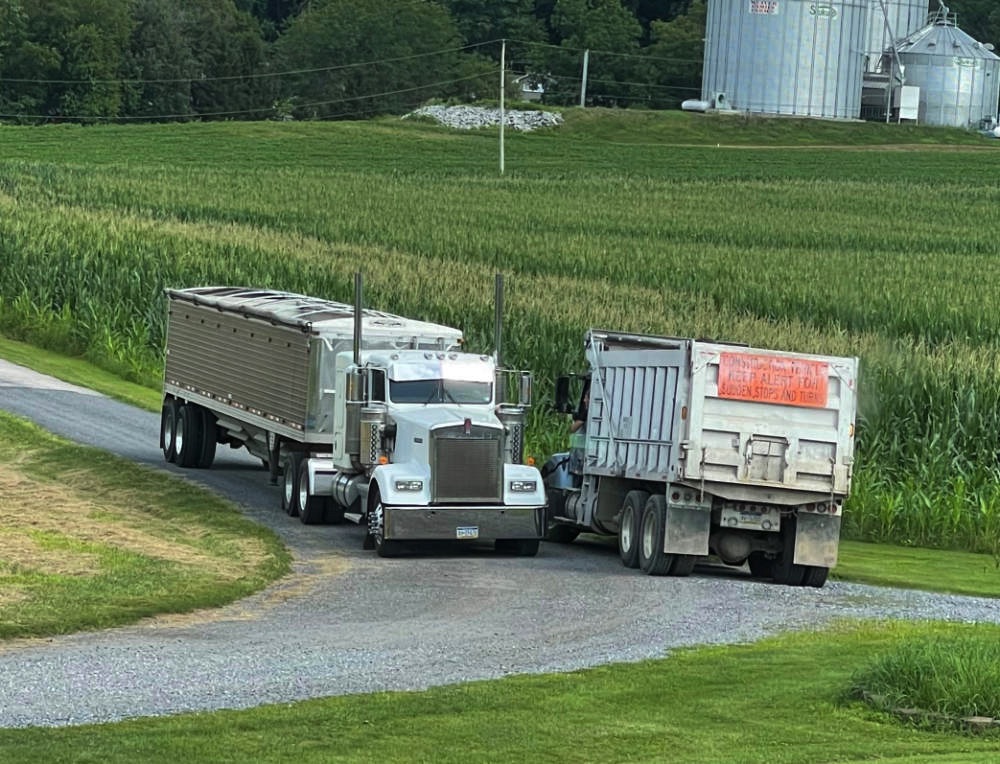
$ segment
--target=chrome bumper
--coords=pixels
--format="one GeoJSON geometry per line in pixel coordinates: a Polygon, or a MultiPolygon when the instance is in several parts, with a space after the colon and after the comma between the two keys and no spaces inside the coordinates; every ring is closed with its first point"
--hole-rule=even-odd
{"type": "Polygon", "coordinates": [[[532,507],[497,507],[450,506],[446,507],[384,507],[384,532],[386,540],[439,540],[494,541],[500,539],[534,539],[542,537],[544,506],[532,507]]]}

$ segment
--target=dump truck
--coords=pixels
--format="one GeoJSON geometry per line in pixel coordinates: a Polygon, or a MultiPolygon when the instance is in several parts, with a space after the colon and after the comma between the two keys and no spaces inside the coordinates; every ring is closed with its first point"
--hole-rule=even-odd
{"type": "Polygon", "coordinates": [[[858,359],[802,354],[690,339],[590,330],[583,341],[588,370],[581,374],[561,376],[556,382],[555,406],[561,413],[573,413],[575,397],[582,427],[571,435],[570,450],[548,459],[542,470],[548,497],[545,539],[569,543],[581,532],[616,535],[622,563],[651,575],[688,576],[697,561],[714,557],[731,566],[748,565],[750,574],[782,584],[822,587],[837,558],[843,506],[851,485],[857,400],[858,359]]]}
{"type": "Polygon", "coordinates": [[[366,526],[365,545],[384,557],[398,553],[401,542],[447,540],[493,544],[499,549],[528,557],[537,553],[544,517],[545,492],[538,468],[524,464],[524,424],[531,393],[531,373],[503,368],[500,361],[502,278],[497,278],[496,349],[492,355],[464,351],[459,329],[362,308],[362,280],[358,275],[353,305],[275,290],[217,286],[166,290],[168,313],[160,444],[165,460],[185,468],[210,468],[219,443],[248,450],[268,469],[271,483],[281,483],[281,508],[304,523],[352,521],[366,526]]]}

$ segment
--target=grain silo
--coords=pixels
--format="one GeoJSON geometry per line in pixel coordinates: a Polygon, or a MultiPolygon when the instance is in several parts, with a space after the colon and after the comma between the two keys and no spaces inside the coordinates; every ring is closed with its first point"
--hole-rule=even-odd
{"type": "Polygon", "coordinates": [[[753,113],[853,119],[859,117],[862,81],[864,70],[870,0],[708,0],[702,99],[717,108],[727,108],[753,113]]]}
{"type": "Polygon", "coordinates": [[[932,125],[976,128],[995,122],[1000,95],[1000,58],[992,52],[992,47],[978,42],[957,27],[955,16],[943,7],[927,21],[926,25],[897,45],[897,54],[905,85],[919,88],[919,122],[932,125]]]}

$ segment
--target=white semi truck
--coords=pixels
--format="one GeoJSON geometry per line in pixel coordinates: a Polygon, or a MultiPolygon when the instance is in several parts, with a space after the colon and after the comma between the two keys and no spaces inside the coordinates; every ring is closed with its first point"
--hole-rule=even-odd
{"type": "Polygon", "coordinates": [[[368,525],[365,546],[384,556],[394,555],[403,541],[450,540],[494,543],[496,548],[529,557],[537,553],[544,518],[545,490],[537,468],[522,463],[525,410],[530,404],[531,376],[526,372],[503,369],[500,363],[502,280],[497,278],[496,354],[463,353],[460,330],[362,308],[362,283],[358,275],[353,306],[285,292],[222,286],[166,290],[169,308],[160,443],[165,459],[182,467],[210,467],[218,444],[245,448],[268,466],[272,483],[281,478],[282,509],[306,523],[354,521],[368,525]]]}
{"type": "MultiPolygon", "coordinates": [[[[570,543],[582,531],[617,536],[622,563],[652,575],[688,576],[698,559],[712,554],[728,565],[749,565],[750,574],[788,585],[823,586],[837,558],[843,504],[851,484],[857,399],[858,359],[800,354],[694,340],[592,330],[584,336],[588,372],[579,376],[580,415],[585,426],[571,437],[571,451],[553,456],[542,469],[548,492],[546,539],[570,543]]],[[[572,377],[557,379],[556,409],[571,414],[572,377]]]]}

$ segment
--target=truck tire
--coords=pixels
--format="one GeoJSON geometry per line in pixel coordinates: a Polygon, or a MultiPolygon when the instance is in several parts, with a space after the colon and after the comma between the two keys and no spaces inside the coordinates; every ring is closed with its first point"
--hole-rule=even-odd
{"type": "Polygon", "coordinates": [[[200,457],[203,444],[203,421],[200,407],[195,404],[186,403],[180,406],[175,433],[176,464],[183,468],[191,468],[196,466],[200,457]]]}
{"type": "Polygon", "coordinates": [[[539,539],[501,539],[496,541],[494,547],[498,553],[511,555],[532,557],[537,555],[539,549],[540,543],[539,539]]]}
{"type": "Polygon", "coordinates": [[[747,561],[751,576],[763,579],[769,579],[773,577],[774,562],[774,558],[769,558],[762,552],[757,551],[750,554],[747,561]]]}
{"type": "Polygon", "coordinates": [[[338,504],[330,497],[324,498],[324,520],[325,524],[338,525],[345,523],[345,515],[346,509],[338,504]]]}
{"type": "Polygon", "coordinates": [[[368,515],[369,525],[369,531],[375,551],[379,557],[388,558],[396,556],[398,552],[398,542],[384,539],[384,506],[377,488],[375,487],[368,515]]]}
{"type": "Polygon", "coordinates": [[[217,427],[215,414],[209,410],[203,407],[198,407],[201,413],[202,418],[201,435],[202,433],[201,446],[195,466],[202,469],[207,469],[212,466],[216,454],[217,438],[217,427]]]}
{"type": "Polygon", "coordinates": [[[674,561],[670,571],[670,575],[678,577],[688,577],[693,571],[698,559],[698,555],[682,554],[673,554],[674,561]]]}
{"type": "Polygon", "coordinates": [[[814,566],[807,566],[802,585],[817,588],[822,588],[826,583],[830,569],[828,567],[814,566]]]}
{"type": "Polygon", "coordinates": [[[297,517],[299,513],[298,499],[299,500],[298,478],[301,456],[296,452],[288,452],[284,458],[283,463],[282,475],[281,508],[291,517],[297,517]]]}
{"type": "Polygon", "coordinates": [[[778,584],[792,586],[802,586],[806,571],[806,566],[793,564],[794,556],[796,525],[794,517],[788,519],[783,521],[782,534],[782,553],[775,559],[773,567],[773,581],[778,584]]]}
{"type": "Polygon", "coordinates": [[[560,523],[553,522],[548,525],[545,533],[544,540],[548,542],[567,544],[571,543],[579,536],[580,530],[572,526],[560,523]]]}
{"type": "Polygon", "coordinates": [[[299,518],[302,523],[309,525],[322,523],[325,518],[326,502],[324,497],[309,494],[308,462],[303,458],[300,462],[296,484],[298,491],[297,505],[299,512],[299,518]]]}
{"type": "Polygon", "coordinates": [[[639,539],[639,567],[646,574],[656,576],[666,575],[670,573],[675,560],[674,555],[664,554],[664,537],[666,506],[666,500],[664,496],[656,494],[648,497],[643,511],[639,539]]]}
{"type": "Polygon", "coordinates": [[[630,491],[626,495],[624,500],[619,524],[618,543],[619,554],[623,564],[628,568],[639,568],[640,529],[645,506],[649,496],[645,491],[630,491]]]}
{"type": "Polygon", "coordinates": [[[175,464],[176,458],[176,434],[178,405],[176,399],[172,398],[165,399],[161,411],[160,445],[166,462],[175,464]]]}

